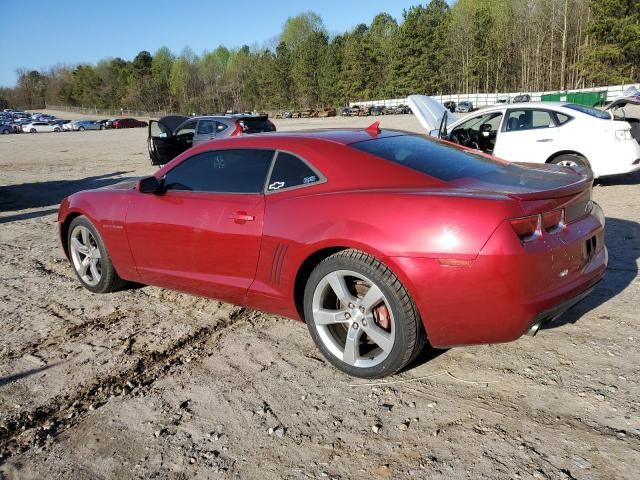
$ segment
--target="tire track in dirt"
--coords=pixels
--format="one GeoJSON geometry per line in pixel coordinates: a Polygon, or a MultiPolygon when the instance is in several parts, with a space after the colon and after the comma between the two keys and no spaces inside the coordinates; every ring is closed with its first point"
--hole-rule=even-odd
{"type": "Polygon", "coordinates": [[[211,325],[202,327],[160,352],[144,352],[130,368],[99,377],[80,389],[72,395],[61,394],[51,399],[47,405],[6,418],[0,428],[0,466],[11,456],[27,451],[34,446],[41,445],[55,436],[79,423],[89,411],[98,408],[108,402],[111,397],[118,395],[136,396],[149,389],[156,381],[173,373],[174,368],[195,358],[206,356],[208,352],[217,342],[227,329],[256,315],[257,313],[243,308],[237,308],[227,317],[211,325]]]}

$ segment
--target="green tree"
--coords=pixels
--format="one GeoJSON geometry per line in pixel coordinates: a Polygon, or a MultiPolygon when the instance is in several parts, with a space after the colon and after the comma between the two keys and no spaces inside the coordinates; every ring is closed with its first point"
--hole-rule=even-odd
{"type": "Polygon", "coordinates": [[[308,39],[311,35],[320,33],[325,34],[327,33],[321,16],[311,11],[309,11],[293,17],[289,17],[284,24],[283,29],[280,35],[280,41],[286,44],[291,50],[295,50],[308,39]]]}
{"type": "Polygon", "coordinates": [[[602,84],[640,81],[640,0],[590,0],[589,5],[591,12],[588,27],[589,41],[583,48],[584,57],[579,66],[581,72],[585,79],[593,83],[602,84]]]}

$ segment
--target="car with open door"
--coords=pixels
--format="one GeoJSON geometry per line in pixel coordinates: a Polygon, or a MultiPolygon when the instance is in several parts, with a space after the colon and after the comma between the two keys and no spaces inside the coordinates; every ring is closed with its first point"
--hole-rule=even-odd
{"type": "Polygon", "coordinates": [[[164,165],[181,153],[192,147],[212,140],[243,135],[277,131],[275,126],[266,115],[255,115],[233,114],[231,115],[212,115],[196,117],[173,115],[164,117],[159,120],[150,120],[148,128],[148,150],[152,165],[164,165]]]}
{"type": "Polygon", "coordinates": [[[556,166],[518,165],[474,153],[465,148],[422,135],[382,130],[375,124],[365,130],[334,130],[234,136],[200,144],[179,155],[150,177],[74,194],[62,200],[57,218],[62,245],[80,284],[93,293],[107,293],[123,287],[127,281],[187,292],[303,321],[321,353],[335,366],[351,375],[371,378],[392,375],[412,363],[428,340],[435,347],[505,342],[536,331],[588,295],[602,277],[607,264],[603,212],[592,199],[592,177],[582,168],[556,166]]]}
{"type": "Polygon", "coordinates": [[[623,99],[609,106],[609,112],[565,102],[523,103],[495,106],[486,108],[457,120],[435,99],[422,95],[411,95],[409,102],[422,125],[431,135],[510,161],[579,166],[590,169],[595,177],[628,173],[640,169],[640,146],[638,132],[638,123],[634,118],[623,119],[622,113],[615,114],[613,109],[634,103],[633,99],[623,99]]]}

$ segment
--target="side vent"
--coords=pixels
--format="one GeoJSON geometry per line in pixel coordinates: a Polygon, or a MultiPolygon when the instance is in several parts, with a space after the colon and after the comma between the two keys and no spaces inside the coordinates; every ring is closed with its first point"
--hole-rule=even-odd
{"type": "Polygon", "coordinates": [[[273,258],[270,277],[270,283],[274,285],[279,286],[281,281],[281,275],[282,269],[284,262],[288,249],[288,245],[278,244],[276,247],[273,258]]]}

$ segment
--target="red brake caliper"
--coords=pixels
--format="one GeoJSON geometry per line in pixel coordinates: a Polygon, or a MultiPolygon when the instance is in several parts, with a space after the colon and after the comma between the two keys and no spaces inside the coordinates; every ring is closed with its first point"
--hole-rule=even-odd
{"type": "Polygon", "coordinates": [[[389,311],[384,303],[374,309],[375,314],[374,317],[375,321],[379,326],[385,330],[390,330],[390,318],[389,311]]]}

